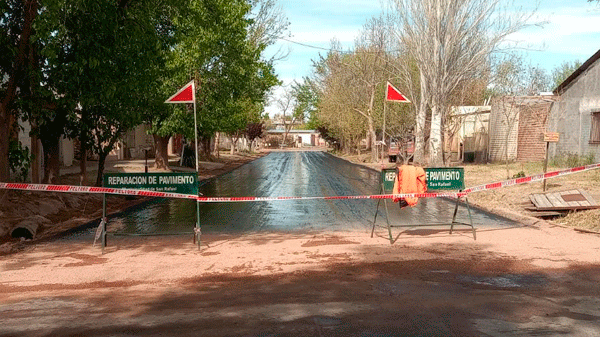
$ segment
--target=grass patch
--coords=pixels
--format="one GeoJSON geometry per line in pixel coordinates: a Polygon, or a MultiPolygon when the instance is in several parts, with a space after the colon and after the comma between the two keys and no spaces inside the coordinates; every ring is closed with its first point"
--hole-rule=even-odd
{"type": "Polygon", "coordinates": [[[570,213],[556,222],[562,225],[594,231],[600,233],[600,209],[591,210],[574,212],[570,213]]]}

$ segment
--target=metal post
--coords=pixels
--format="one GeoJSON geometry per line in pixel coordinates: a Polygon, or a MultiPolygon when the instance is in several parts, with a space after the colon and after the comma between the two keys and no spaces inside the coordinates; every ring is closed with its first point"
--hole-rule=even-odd
{"type": "Polygon", "coordinates": [[[101,236],[102,240],[102,253],[104,253],[104,248],[105,248],[107,244],[106,235],[106,221],[104,221],[106,218],[106,194],[103,194],[103,203],[102,222],[102,232],[101,236]]]}
{"type": "MultiPolygon", "coordinates": [[[[196,171],[196,181],[198,180],[199,172],[198,144],[197,116],[196,108],[195,89],[195,85],[192,83],[193,93],[194,124],[195,138],[195,149],[196,171]]],[[[196,200],[196,211],[197,219],[195,231],[194,237],[195,236],[197,243],[199,251],[201,247],[201,242],[200,238],[201,234],[200,221],[199,202],[200,201],[196,200]]],[[[198,195],[199,197],[199,190],[198,195]]]]}
{"type": "Polygon", "coordinates": [[[474,227],[471,213],[470,206],[468,202],[468,198],[469,197],[465,196],[465,202],[467,207],[469,218],[470,224],[472,228],[472,231],[473,235],[475,241],[476,239],[476,232],[475,227],[474,227]]]}
{"type": "MultiPolygon", "coordinates": [[[[547,172],[548,160],[549,153],[548,155],[549,150],[549,146],[550,142],[546,142],[546,153],[544,165],[544,176],[547,172]]],[[[543,182],[543,192],[547,191],[546,190],[546,180],[544,177],[543,182]]]]}
{"type": "Polygon", "coordinates": [[[385,142],[386,132],[386,116],[387,104],[387,100],[384,100],[383,122],[382,139],[383,143],[384,143],[382,148],[381,159],[382,164],[383,164],[384,152],[386,146],[387,148],[387,143],[385,142]]]}

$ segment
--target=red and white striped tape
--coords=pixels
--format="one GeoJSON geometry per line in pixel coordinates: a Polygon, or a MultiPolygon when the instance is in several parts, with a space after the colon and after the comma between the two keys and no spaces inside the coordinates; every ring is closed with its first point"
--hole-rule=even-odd
{"type": "Polygon", "coordinates": [[[65,185],[30,184],[26,183],[0,183],[0,189],[20,190],[39,191],[73,193],[105,194],[113,194],[139,196],[172,198],[191,199],[195,199],[199,196],[193,195],[181,194],[177,193],[159,192],[146,190],[128,189],[123,189],[100,187],[77,186],[65,185]]]}
{"type": "Polygon", "coordinates": [[[576,173],[587,171],[595,169],[600,168],[600,163],[593,164],[579,167],[556,171],[525,177],[512,179],[491,183],[476,186],[468,188],[462,191],[468,193],[494,189],[515,185],[532,182],[541,181],[545,179],[555,178],[571,174],[576,173]]]}
{"type": "Polygon", "coordinates": [[[600,168],[600,163],[589,165],[520,178],[513,179],[475,186],[459,192],[421,193],[395,194],[346,196],[295,197],[206,197],[193,195],[174,193],[132,189],[123,189],[100,187],[61,185],[31,184],[25,183],[0,183],[0,189],[76,193],[107,194],[112,194],[138,196],[172,198],[195,200],[205,203],[230,202],[246,202],[269,201],[298,200],[333,200],[356,199],[388,199],[414,197],[423,198],[435,198],[439,197],[456,198],[462,197],[470,193],[475,192],[500,188],[520,184],[538,181],[590,170],[600,168]]]}
{"type": "Polygon", "coordinates": [[[451,197],[455,198],[465,196],[466,192],[423,193],[371,195],[345,196],[297,197],[205,197],[193,195],[163,192],[132,189],[123,189],[100,187],[74,186],[68,185],[53,185],[39,184],[17,183],[0,183],[0,189],[21,190],[35,191],[85,193],[98,194],[112,194],[153,197],[174,198],[196,200],[199,202],[239,202],[262,201],[301,200],[319,200],[366,199],[385,199],[415,197],[423,198],[446,197],[451,197]]]}
{"type": "Polygon", "coordinates": [[[456,198],[464,196],[468,193],[464,192],[446,192],[444,193],[416,193],[394,194],[368,195],[344,196],[331,196],[309,197],[197,197],[198,202],[239,202],[262,201],[300,200],[330,200],[365,199],[388,199],[412,197],[423,198],[430,198],[443,197],[456,198]]]}

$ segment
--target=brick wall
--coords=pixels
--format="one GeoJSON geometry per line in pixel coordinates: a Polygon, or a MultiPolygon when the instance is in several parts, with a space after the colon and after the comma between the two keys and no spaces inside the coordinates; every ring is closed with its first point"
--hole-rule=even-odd
{"type": "Polygon", "coordinates": [[[544,96],[508,96],[496,98],[492,101],[490,117],[489,142],[489,160],[494,161],[505,161],[505,149],[508,144],[508,160],[527,161],[544,160],[546,144],[543,140],[543,134],[547,127],[548,114],[552,105],[552,98],[544,96]]]}
{"type": "Polygon", "coordinates": [[[538,161],[545,160],[546,144],[543,140],[543,134],[546,130],[547,118],[552,103],[541,99],[536,101],[532,99],[528,104],[519,105],[520,120],[518,134],[517,157],[517,161],[538,161]]]}

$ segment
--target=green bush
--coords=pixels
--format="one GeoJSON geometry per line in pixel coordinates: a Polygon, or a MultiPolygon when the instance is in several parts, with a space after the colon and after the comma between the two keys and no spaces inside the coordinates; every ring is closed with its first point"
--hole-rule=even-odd
{"type": "Polygon", "coordinates": [[[557,155],[550,161],[550,165],[557,167],[576,167],[588,165],[595,163],[595,156],[592,152],[584,156],[579,156],[578,154],[570,153],[566,153],[568,154],[557,155]]]}
{"type": "Polygon", "coordinates": [[[9,146],[9,163],[10,169],[16,176],[18,181],[24,181],[27,179],[29,171],[31,164],[31,156],[28,147],[23,147],[19,141],[15,140],[11,140],[9,146]]]}

